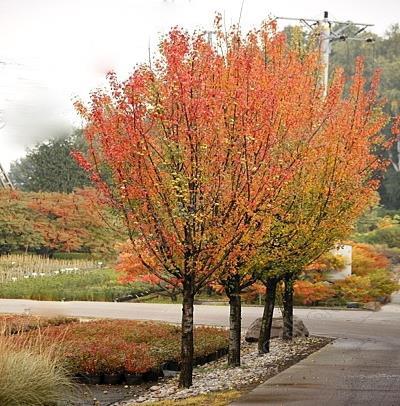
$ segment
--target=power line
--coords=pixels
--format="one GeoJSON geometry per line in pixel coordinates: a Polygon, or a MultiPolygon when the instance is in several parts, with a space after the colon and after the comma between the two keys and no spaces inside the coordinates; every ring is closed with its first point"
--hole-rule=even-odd
{"type": "Polygon", "coordinates": [[[374,24],[362,23],[357,23],[350,21],[344,21],[330,20],[328,17],[328,11],[325,11],[323,19],[298,18],[288,17],[276,17],[275,20],[286,20],[299,22],[312,31],[316,31],[319,36],[320,45],[321,59],[323,66],[323,70],[322,81],[324,89],[324,96],[326,96],[328,88],[329,68],[329,62],[331,50],[331,43],[337,41],[355,40],[360,41],[373,42],[374,38],[361,38],[357,36],[373,25],[374,24]],[[355,33],[351,31],[354,28],[358,29],[355,33]]]}

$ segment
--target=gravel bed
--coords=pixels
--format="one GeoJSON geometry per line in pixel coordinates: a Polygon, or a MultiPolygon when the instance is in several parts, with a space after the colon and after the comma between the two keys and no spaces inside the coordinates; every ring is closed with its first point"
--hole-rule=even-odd
{"type": "Polygon", "coordinates": [[[259,357],[256,344],[243,343],[242,350],[242,366],[235,368],[228,368],[225,357],[194,369],[193,380],[193,386],[188,389],[178,389],[178,377],[166,378],[151,386],[145,392],[141,391],[131,399],[113,403],[113,406],[130,406],[148,403],[166,399],[182,399],[215,391],[220,391],[232,389],[238,389],[245,390],[253,387],[297,362],[332,341],[331,339],[323,337],[304,337],[295,339],[290,343],[277,339],[271,340],[270,353],[259,357]]]}

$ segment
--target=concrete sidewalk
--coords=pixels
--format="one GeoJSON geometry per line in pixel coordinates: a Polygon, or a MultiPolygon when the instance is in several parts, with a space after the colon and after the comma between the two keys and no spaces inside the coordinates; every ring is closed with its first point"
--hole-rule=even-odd
{"type": "MultiPolygon", "coordinates": [[[[391,325],[387,331],[384,326],[375,326],[372,339],[367,336],[361,338],[358,330],[355,338],[351,338],[352,332],[350,328],[349,334],[350,338],[340,338],[297,364],[291,367],[262,384],[232,404],[236,406],[255,405],[324,406],[400,406],[400,322],[395,325],[391,325]]],[[[392,305],[390,312],[399,315],[398,310],[392,305]]]]}

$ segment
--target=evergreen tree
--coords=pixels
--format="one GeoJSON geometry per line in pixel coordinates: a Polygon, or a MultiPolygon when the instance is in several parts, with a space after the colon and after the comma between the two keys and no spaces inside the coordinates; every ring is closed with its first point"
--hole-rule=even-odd
{"type": "Polygon", "coordinates": [[[9,176],[14,185],[19,189],[30,192],[51,192],[70,193],[76,188],[81,188],[90,184],[88,177],[71,156],[71,152],[75,150],[85,150],[85,145],[81,130],[77,130],[71,134],[58,137],[42,142],[38,144],[27,152],[26,156],[11,164],[9,176]]]}

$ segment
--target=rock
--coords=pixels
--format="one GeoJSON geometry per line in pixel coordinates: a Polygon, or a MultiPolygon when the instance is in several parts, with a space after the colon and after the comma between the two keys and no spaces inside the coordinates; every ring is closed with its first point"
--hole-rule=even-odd
{"type": "Polygon", "coordinates": [[[347,302],[346,305],[347,308],[360,308],[362,305],[360,303],[356,302],[347,302]]]}
{"type": "Polygon", "coordinates": [[[373,302],[368,302],[363,305],[363,309],[368,310],[374,311],[378,311],[380,310],[382,306],[380,302],[376,302],[372,301],[373,302]]]}
{"type": "Polygon", "coordinates": [[[179,371],[163,369],[162,372],[164,377],[173,377],[177,375],[179,375],[179,371]]]}
{"type": "MultiPolygon", "coordinates": [[[[245,340],[248,342],[258,342],[261,324],[261,318],[257,318],[250,326],[246,333],[245,340]]],[[[309,337],[309,332],[302,320],[295,316],[294,315],[293,324],[293,337],[309,337]]],[[[283,317],[273,319],[271,331],[271,338],[282,337],[283,331],[283,317]]]]}

